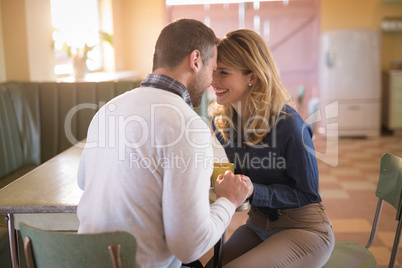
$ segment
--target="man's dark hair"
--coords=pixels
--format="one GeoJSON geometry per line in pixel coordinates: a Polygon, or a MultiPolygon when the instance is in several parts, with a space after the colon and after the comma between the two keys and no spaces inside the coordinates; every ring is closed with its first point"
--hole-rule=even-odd
{"type": "Polygon", "coordinates": [[[218,40],[214,33],[211,29],[201,22],[193,19],[179,19],[167,25],[161,32],[156,43],[153,59],[153,66],[152,70],[154,71],[158,68],[165,67],[163,68],[173,69],[179,65],[185,57],[195,50],[199,50],[203,64],[206,64],[213,57],[214,53],[213,47],[218,44],[218,40]]]}

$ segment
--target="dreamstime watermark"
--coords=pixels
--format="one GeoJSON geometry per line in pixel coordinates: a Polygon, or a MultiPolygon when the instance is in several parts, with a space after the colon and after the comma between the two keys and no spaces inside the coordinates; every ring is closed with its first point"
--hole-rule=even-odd
{"type": "MultiPolygon", "coordinates": [[[[218,149],[223,147],[211,134],[211,126],[206,126],[206,119],[197,115],[189,117],[179,107],[169,104],[152,104],[148,113],[143,111],[126,116],[119,112],[118,107],[113,103],[103,104],[83,103],[72,108],[68,113],[65,119],[64,126],[66,137],[73,144],[82,148],[117,148],[119,160],[129,160],[132,167],[151,167],[155,170],[157,166],[175,167],[187,169],[192,163],[202,164],[202,162],[210,162],[210,158],[199,160],[199,156],[185,157],[172,155],[157,159],[146,158],[140,155],[136,150],[144,146],[157,150],[161,150],[178,146],[190,147],[196,149],[205,149],[211,146],[218,149]],[[99,110],[91,121],[98,127],[90,129],[86,142],[79,142],[73,133],[73,123],[80,115],[80,111],[86,109],[99,110]],[[164,129],[166,120],[172,120],[173,124],[168,124],[172,129],[164,129]]],[[[305,128],[321,121],[325,123],[326,133],[326,143],[324,147],[324,152],[317,151],[308,144],[304,144],[304,148],[310,153],[315,155],[318,159],[332,166],[336,166],[338,162],[338,122],[327,123],[338,116],[338,102],[333,102],[316,111],[307,118],[305,124],[301,130],[302,135],[306,134],[305,128]]],[[[247,153],[243,159],[235,159],[241,166],[245,165],[250,168],[266,168],[277,169],[286,168],[285,160],[281,157],[271,153],[262,157],[250,157],[247,153]]],[[[279,134],[275,124],[270,130],[271,138],[268,144],[261,144],[249,145],[256,149],[267,147],[276,148],[279,134]]],[[[240,142],[236,146],[241,146],[242,138],[240,133],[233,130],[234,122],[227,118],[230,122],[228,130],[230,140],[240,142]]],[[[252,119],[246,121],[245,132],[250,133],[248,127],[252,119]]],[[[267,120],[263,123],[269,126],[268,119],[259,117],[258,120],[267,120]]],[[[268,129],[253,130],[261,133],[268,132],[268,129]]],[[[286,115],[282,115],[278,120],[283,120],[286,115]]],[[[234,142],[222,145],[228,146],[234,142]]]]}

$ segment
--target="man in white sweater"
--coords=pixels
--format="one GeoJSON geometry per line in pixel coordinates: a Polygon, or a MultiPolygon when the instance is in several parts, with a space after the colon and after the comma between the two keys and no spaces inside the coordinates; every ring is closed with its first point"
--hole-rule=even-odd
{"type": "Polygon", "coordinates": [[[217,39],[212,30],[197,20],[183,19],[167,25],[162,31],[156,43],[153,64],[153,72],[146,77],[140,87],[117,97],[104,105],[94,117],[88,130],[87,143],[80,164],[78,174],[78,185],[85,191],[78,206],[78,216],[80,221],[79,232],[84,233],[124,230],[131,232],[137,239],[136,263],[139,268],[172,267],[180,267],[182,263],[189,263],[199,258],[215,245],[228,225],[235,210],[250,194],[250,180],[231,173],[219,177],[215,187],[218,198],[213,205],[209,205],[209,188],[214,159],[211,141],[211,131],[204,121],[191,108],[200,104],[203,93],[211,85],[213,72],[216,68],[217,52],[216,47],[217,39]]]}

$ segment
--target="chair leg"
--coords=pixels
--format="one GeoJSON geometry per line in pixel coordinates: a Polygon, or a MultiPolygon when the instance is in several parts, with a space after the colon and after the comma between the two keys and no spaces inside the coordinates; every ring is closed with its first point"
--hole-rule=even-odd
{"type": "Polygon", "coordinates": [[[34,259],[33,261],[32,244],[29,236],[26,236],[24,239],[24,253],[26,258],[27,266],[29,268],[35,268],[34,259]]]}
{"type": "Polygon", "coordinates": [[[379,223],[379,219],[382,211],[383,203],[383,199],[381,198],[379,198],[375,215],[371,232],[369,239],[365,247],[368,249],[372,244],[374,241],[377,231],[379,223]]]}
{"type": "Polygon", "coordinates": [[[108,246],[109,252],[112,260],[113,266],[113,268],[121,268],[121,264],[120,249],[120,244],[112,244],[108,246]]]}
{"type": "Polygon", "coordinates": [[[399,219],[398,224],[395,237],[391,255],[389,264],[389,268],[393,268],[395,266],[396,258],[396,257],[398,253],[400,240],[401,236],[402,226],[402,220],[400,220],[399,219]]]}

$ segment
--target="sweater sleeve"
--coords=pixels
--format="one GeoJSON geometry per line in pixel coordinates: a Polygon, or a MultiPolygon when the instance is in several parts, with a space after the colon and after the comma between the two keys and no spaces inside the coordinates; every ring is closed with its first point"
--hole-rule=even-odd
{"type": "MultiPolygon", "coordinates": [[[[212,173],[213,161],[213,152],[211,144],[211,132],[205,123],[201,119],[192,122],[186,129],[182,138],[177,140],[176,144],[162,149],[161,153],[163,157],[177,156],[177,165],[183,164],[181,168],[168,168],[164,169],[163,180],[163,194],[162,198],[163,218],[166,240],[170,251],[183,262],[190,262],[199,258],[212,248],[220,238],[222,234],[229,224],[235,211],[234,205],[228,200],[224,198],[219,198],[211,207],[209,203],[209,197],[210,177],[212,173]]],[[[159,137],[164,138],[169,135],[169,130],[159,137]]]]}

